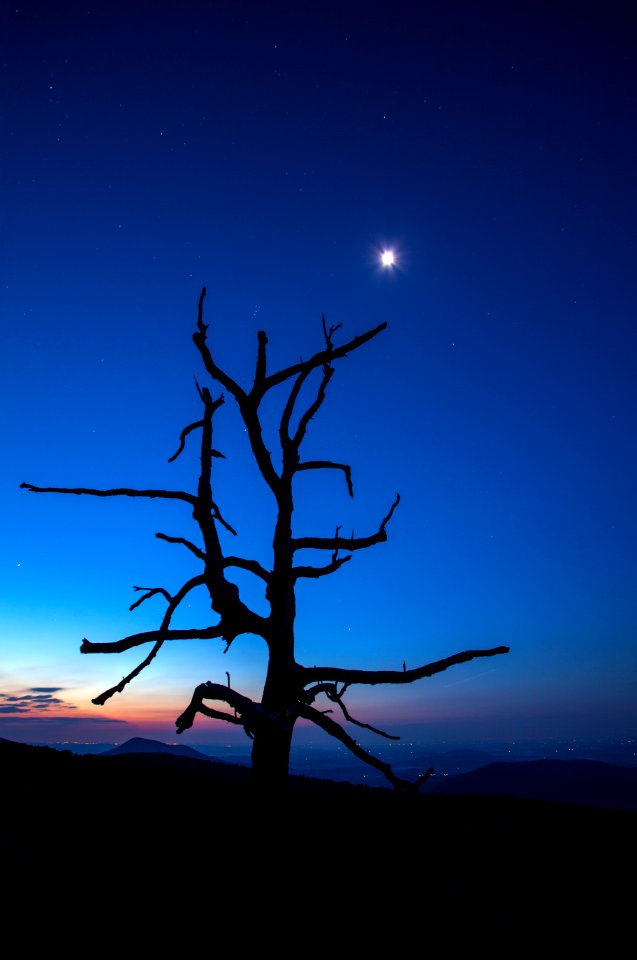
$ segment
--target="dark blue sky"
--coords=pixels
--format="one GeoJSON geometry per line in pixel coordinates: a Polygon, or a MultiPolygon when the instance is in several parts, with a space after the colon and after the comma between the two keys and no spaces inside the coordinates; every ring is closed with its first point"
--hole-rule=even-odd
{"type": "MultiPolygon", "coordinates": [[[[148,2],[2,4],[2,233],[3,425],[0,707],[7,736],[56,740],[63,722],[91,739],[123,739],[121,720],[167,737],[197,682],[232,675],[233,687],[258,696],[265,656],[257,638],[243,638],[225,658],[219,641],[174,644],[123,694],[99,709],[89,700],[132,668],[140,651],[121,657],[80,657],[80,639],[109,640],[158,625],[160,604],[128,613],[132,583],[175,587],[197,570],[193,557],[153,538],[157,530],[194,537],[189,511],[180,505],[47,497],[19,492],[17,484],[195,487],[196,450],[168,466],[180,429],[200,414],[192,376],[204,377],[191,338],[202,284],[217,361],[241,381],[252,377],[257,328],[268,331],[272,368],[320,349],[322,312],[345,339],[387,320],[389,329],[337,367],[328,401],[312,426],[307,455],[351,462],[357,498],[352,502],[332,475],[299,479],[297,533],[374,532],[398,489],[403,497],[384,544],[358,555],[332,578],[300,588],[297,638],[301,661],[375,667],[411,666],[471,647],[511,644],[509,656],[468,665],[400,691],[373,688],[358,695],[359,712],[371,722],[408,723],[427,736],[627,736],[635,731],[637,678],[635,377],[635,16],[627,4],[393,3],[148,2]],[[28,691],[42,688],[57,692],[36,711],[28,691]],[[393,248],[398,266],[381,270],[378,252],[393,248]]],[[[216,419],[217,443],[228,457],[217,473],[216,497],[241,537],[231,548],[268,562],[273,510],[251,461],[240,421],[228,402],[216,419]]],[[[209,621],[203,596],[183,616],[184,627],[209,621]]],[[[188,737],[213,740],[213,726],[202,722],[188,737]]],[[[264,600],[245,577],[240,585],[257,606],[264,600]]]]}

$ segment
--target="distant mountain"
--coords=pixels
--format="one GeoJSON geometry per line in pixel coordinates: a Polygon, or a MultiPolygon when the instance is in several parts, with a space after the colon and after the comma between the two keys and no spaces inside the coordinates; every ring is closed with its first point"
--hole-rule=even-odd
{"type": "Polygon", "coordinates": [[[166,754],[211,762],[222,762],[186,745],[172,745],[150,739],[135,737],[113,748],[103,751],[99,756],[117,756],[133,754],[166,754]]]}
{"type": "Polygon", "coordinates": [[[509,796],[523,799],[582,804],[604,808],[637,812],[637,769],[618,766],[598,761],[578,760],[541,760],[512,763],[496,762],[470,772],[438,780],[431,786],[435,793],[509,796]]]}

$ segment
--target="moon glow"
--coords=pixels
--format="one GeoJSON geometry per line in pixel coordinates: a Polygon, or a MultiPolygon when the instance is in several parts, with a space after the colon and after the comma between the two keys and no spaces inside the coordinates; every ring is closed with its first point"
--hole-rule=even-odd
{"type": "Polygon", "coordinates": [[[388,268],[395,265],[395,256],[392,250],[386,250],[381,253],[381,263],[384,267],[388,268]]]}

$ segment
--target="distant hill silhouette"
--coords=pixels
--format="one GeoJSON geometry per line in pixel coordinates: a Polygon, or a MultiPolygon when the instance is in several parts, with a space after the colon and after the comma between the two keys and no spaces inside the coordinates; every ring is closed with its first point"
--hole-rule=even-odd
{"type": "Polygon", "coordinates": [[[622,767],[598,761],[578,760],[551,760],[497,762],[467,773],[457,775],[432,784],[432,790],[438,793],[506,796],[526,799],[589,805],[604,808],[637,812],[637,768],[622,767]]]}
{"type": "Polygon", "coordinates": [[[187,745],[173,745],[150,739],[135,737],[113,748],[101,752],[98,756],[118,756],[130,754],[155,754],[159,753],[174,756],[187,757],[192,759],[203,760],[207,762],[225,762],[213,758],[187,745]]]}

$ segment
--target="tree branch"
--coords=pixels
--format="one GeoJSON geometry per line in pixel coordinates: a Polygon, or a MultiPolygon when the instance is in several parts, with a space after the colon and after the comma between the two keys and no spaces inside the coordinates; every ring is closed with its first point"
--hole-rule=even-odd
{"type": "Polygon", "coordinates": [[[387,322],[382,324],[356,337],[337,348],[328,347],[324,350],[318,352],[312,357],[306,361],[301,361],[266,377],[258,394],[260,398],[269,390],[288,379],[305,371],[309,372],[314,369],[341,358],[368,342],[380,333],[387,327],[387,322]]]}
{"type": "Polygon", "coordinates": [[[344,685],[342,689],[338,691],[337,684],[325,683],[320,683],[306,691],[302,699],[309,704],[313,703],[317,696],[323,693],[327,696],[329,700],[337,704],[341,710],[345,719],[353,724],[362,728],[367,729],[387,739],[396,741],[400,740],[400,736],[392,735],[371,725],[355,719],[349,712],[344,702],[343,697],[349,684],[344,685]]]}
{"type": "Polygon", "coordinates": [[[327,733],[341,742],[356,756],[363,761],[381,772],[396,789],[411,790],[416,790],[433,774],[433,768],[431,768],[413,782],[399,778],[393,771],[390,765],[364,750],[342,727],[327,715],[306,704],[299,706],[299,715],[313,722],[327,733]]]}
{"type": "MultiPolygon", "coordinates": [[[[267,379],[259,380],[259,390],[255,378],[255,386],[249,395],[215,363],[206,341],[208,326],[203,321],[203,303],[207,289],[203,287],[199,300],[198,311],[197,331],[193,336],[193,341],[200,353],[206,369],[212,378],[218,382],[233,395],[238,405],[247,430],[252,450],[262,475],[274,493],[278,492],[279,478],[272,464],[270,453],[265,446],[262,435],[262,430],[257,411],[258,405],[263,395],[263,386],[267,379]]],[[[263,357],[265,357],[265,344],[260,341],[259,352],[263,351],[263,357]]],[[[260,370],[259,356],[257,366],[260,370]]]]}
{"type": "Polygon", "coordinates": [[[289,435],[289,426],[292,414],[301,389],[311,370],[307,370],[302,370],[295,380],[285,405],[280,422],[279,433],[282,450],[286,450],[291,444],[291,439],[289,435]]]}
{"type": "Polygon", "coordinates": [[[325,460],[313,460],[299,463],[296,468],[296,472],[308,470],[321,469],[335,469],[342,470],[344,473],[349,495],[352,499],[354,495],[351,474],[351,467],[345,464],[337,463],[325,460]]]}
{"type": "Polygon", "coordinates": [[[198,586],[205,584],[205,578],[201,575],[193,578],[183,585],[175,595],[169,599],[168,606],[159,629],[157,639],[153,647],[144,660],[118,683],[92,700],[94,704],[101,706],[114,695],[123,691],[126,685],[142,672],[153,660],[157,655],[166,639],[164,635],[169,626],[173,614],[188,593],[198,586]]]}
{"type": "Polygon", "coordinates": [[[179,446],[177,450],[168,460],[169,463],[175,461],[183,451],[185,447],[185,441],[187,436],[196,429],[203,427],[203,420],[199,420],[188,425],[181,432],[179,438],[179,446]]]}
{"type": "Polygon", "coordinates": [[[203,304],[206,294],[206,287],[204,286],[199,297],[198,310],[197,331],[193,336],[193,340],[201,355],[206,369],[211,376],[233,395],[239,404],[246,399],[246,394],[238,384],[220,368],[215,363],[206,342],[208,325],[203,322],[203,304]]]}
{"type": "Polygon", "coordinates": [[[291,442],[295,450],[298,450],[303,440],[310,421],[314,416],[324,401],[326,393],[327,387],[333,375],[333,368],[327,363],[323,369],[323,375],[318,389],[316,398],[301,417],[294,436],[291,442]]]}
{"type": "Polygon", "coordinates": [[[103,654],[120,653],[144,644],[157,641],[161,636],[165,641],[182,640],[221,638],[223,634],[223,625],[220,623],[213,626],[200,629],[175,629],[162,631],[158,630],[148,631],[129,636],[117,641],[105,642],[92,642],[84,637],[79,652],[86,654],[103,654]]]}
{"type": "Polygon", "coordinates": [[[400,501],[400,497],[398,493],[396,498],[376,533],[368,537],[356,538],[352,535],[349,539],[337,536],[329,538],[319,537],[310,537],[292,538],[292,550],[307,549],[326,549],[336,552],[340,550],[353,551],[367,548],[387,540],[386,527],[400,501]]]}
{"type": "Polygon", "coordinates": [[[199,559],[205,562],[206,558],[206,554],[198,547],[190,541],[184,538],[170,536],[159,532],[155,534],[156,538],[163,540],[169,543],[181,544],[185,546],[199,559]]]}
{"type": "Polygon", "coordinates": [[[88,488],[70,488],[38,487],[23,481],[19,487],[35,493],[49,493],[83,495],[101,497],[122,496],[148,498],[171,499],[177,499],[195,506],[196,499],[193,495],[182,491],[152,490],[139,490],[127,488],[120,488],[103,490],[88,488]]]}
{"type": "Polygon", "coordinates": [[[224,568],[232,567],[244,569],[254,574],[267,583],[271,581],[271,574],[256,561],[239,557],[231,556],[224,558],[223,564],[224,568]]]}
{"type": "Polygon", "coordinates": [[[189,705],[183,713],[176,719],[176,732],[180,734],[192,727],[198,712],[216,719],[222,719],[232,723],[237,723],[246,729],[249,736],[255,727],[268,718],[261,705],[240,694],[230,687],[217,683],[207,682],[201,684],[196,687],[189,705]],[[203,700],[211,700],[226,703],[236,712],[236,716],[232,717],[219,711],[212,710],[204,705],[203,700]]]}
{"type": "Polygon", "coordinates": [[[266,349],[268,341],[265,331],[258,331],[258,344],[256,368],[253,391],[257,390],[266,377],[266,349]]]}
{"type": "Polygon", "coordinates": [[[304,566],[292,567],[292,573],[295,580],[302,578],[309,578],[316,579],[334,572],[351,559],[351,554],[340,558],[336,558],[329,564],[322,567],[304,566]]]}
{"type": "Polygon", "coordinates": [[[168,603],[170,603],[172,598],[166,589],[159,587],[154,588],[138,586],[133,586],[133,591],[148,591],[132,604],[129,607],[129,611],[131,611],[138,607],[146,600],[155,595],[160,594],[164,596],[168,603]]]}
{"type": "Polygon", "coordinates": [[[465,651],[437,661],[409,670],[363,670],[334,667],[301,667],[302,683],[305,684],[326,681],[344,682],[348,685],[355,684],[373,685],[380,684],[408,684],[422,678],[429,677],[444,671],[454,665],[470,661],[474,659],[508,653],[510,648],[506,646],[499,646],[491,649],[465,651]]]}

